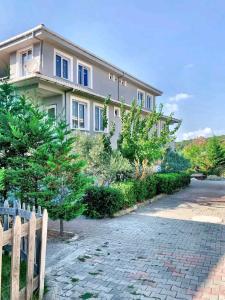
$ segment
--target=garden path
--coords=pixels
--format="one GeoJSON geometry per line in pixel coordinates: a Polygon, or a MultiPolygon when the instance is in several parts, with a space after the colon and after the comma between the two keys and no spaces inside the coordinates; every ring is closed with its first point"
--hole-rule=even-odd
{"type": "MultiPolygon", "coordinates": [[[[48,246],[47,269],[47,283],[50,290],[45,299],[104,299],[118,300],[123,299],[160,299],[164,300],[183,299],[225,300],[225,182],[192,181],[191,186],[170,196],[166,196],[157,202],[139,209],[133,213],[118,218],[101,220],[88,220],[81,218],[65,224],[65,229],[79,234],[79,239],[65,242],[51,242],[48,246]]],[[[59,225],[55,222],[51,222],[49,227],[54,228],[59,225]]]]}

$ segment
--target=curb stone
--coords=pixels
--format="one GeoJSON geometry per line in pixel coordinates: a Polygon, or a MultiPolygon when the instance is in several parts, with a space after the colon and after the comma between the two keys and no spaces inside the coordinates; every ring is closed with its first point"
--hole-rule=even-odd
{"type": "Polygon", "coordinates": [[[114,214],[113,217],[119,217],[130,213],[136,210],[140,207],[142,207],[150,204],[157,201],[166,196],[168,195],[166,194],[160,194],[148,200],[138,203],[133,206],[126,209],[121,210],[114,214]]]}

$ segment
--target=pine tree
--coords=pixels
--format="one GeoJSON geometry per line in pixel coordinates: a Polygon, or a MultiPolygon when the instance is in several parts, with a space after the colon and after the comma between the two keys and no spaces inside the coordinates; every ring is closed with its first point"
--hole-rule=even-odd
{"type": "Polygon", "coordinates": [[[42,111],[31,103],[28,98],[18,95],[11,85],[5,83],[0,86],[0,169],[4,168],[4,189],[1,193],[5,198],[12,193],[21,201],[35,205],[41,204],[45,207],[49,209],[49,214],[52,218],[61,220],[61,231],[63,230],[62,225],[62,220],[68,220],[75,217],[83,212],[84,207],[81,201],[82,196],[86,187],[90,184],[90,180],[85,177],[82,173],[82,169],[84,165],[84,161],[80,160],[77,155],[71,153],[75,140],[67,126],[64,122],[48,119],[46,113],[42,111]]]}
{"type": "Polygon", "coordinates": [[[5,199],[10,191],[14,193],[19,197],[21,201],[30,201],[35,203],[35,199],[29,199],[29,192],[37,189],[37,180],[29,167],[29,164],[37,148],[44,144],[53,140],[54,134],[53,122],[46,117],[46,113],[42,112],[36,107],[24,96],[18,95],[15,89],[10,85],[6,83],[0,85],[0,168],[5,168],[5,187],[2,193],[5,199]]]}
{"type": "Polygon", "coordinates": [[[41,193],[39,193],[39,204],[48,209],[49,214],[52,219],[60,219],[60,234],[63,235],[63,220],[70,220],[82,214],[85,208],[84,204],[82,204],[82,199],[87,188],[90,185],[91,179],[84,175],[82,171],[86,163],[78,157],[80,156],[76,154],[75,155],[73,149],[76,138],[72,136],[70,131],[64,122],[60,122],[55,129],[55,138],[54,143],[46,144],[38,149],[35,160],[33,164],[34,169],[36,169],[36,165],[37,157],[41,157],[47,153],[46,170],[46,175],[39,183],[41,187],[41,193]]]}
{"type": "Polygon", "coordinates": [[[210,174],[220,175],[223,170],[224,170],[225,166],[225,151],[221,145],[219,140],[218,137],[215,136],[209,140],[207,144],[207,153],[210,164],[209,173],[210,174]]]}

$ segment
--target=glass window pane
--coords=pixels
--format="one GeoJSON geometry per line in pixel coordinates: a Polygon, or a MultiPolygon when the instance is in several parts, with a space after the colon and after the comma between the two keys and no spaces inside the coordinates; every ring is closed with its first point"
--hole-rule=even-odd
{"type": "Polygon", "coordinates": [[[63,78],[68,79],[68,61],[64,59],[63,60],[63,78]]]}
{"type": "Polygon", "coordinates": [[[78,71],[78,82],[79,84],[83,84],[83,77],[82,79],[83,75],[82,77],[83,73],[83,67],[80,65],[79,64],[78,71]]]}
{"type": "Polygon", "coordinates": [[[78,102],[74,101],[73,100],[72,109],[73,124],[73,128],[78,128],[78,102]]]}
{"type": "Polygon", "coordinates": [[[88,86],[88,69],[86,68],[83,69],[84,73],[84,86],[88,86]]]}
{"type": "Polygon", "coordinates": [[[83,104],[79,104],[79,126],[80,128],[84,128],[85,126],[84,118],[85,116],[84,111],[85,113],[85,105],[83,104]]]}
{"type": "Polygon", "coordinates": [[[100,131],[104,131],[103,122],[103,109],[99,109],[100,113],[100,131]]]}
{"type": "Polygon", "coordinates": [[[48,110],[48,116],[49,118],[54,120],[56,117],[56,108],[54,107],[50,107],[48,110]]]}
{"type": "Polygon", "coordinates": [[[99,108],[97,107],[95,107],[95,130],[98,131],[99,131],[99,108]]]}
{"type": "Polygon", "coordinates": [[[61,57],[58,55],[56,55],[56,76],[61,77],[61,57]]]}

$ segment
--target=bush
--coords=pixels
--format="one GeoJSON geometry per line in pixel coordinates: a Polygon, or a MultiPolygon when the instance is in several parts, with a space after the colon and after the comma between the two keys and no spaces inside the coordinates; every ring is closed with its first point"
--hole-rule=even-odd
{"type": "Polygon", "coordinates": [[[134,184],[135,188],[136,201],[139,202],[149,199],[155,196],[156,195],[157,187],[157,183],[155,175],[151,175],[146,178],[142,180],[135,180],[134,184]]]}
{"type": "Polygon", "coordinates": [[[191,164],[189,160],[185,158],[182,154],[177,152],[170,149],[165,153],[165,155],[161,165],[161,169],[163,173],[183,172],[184,172],[191,168],[191,164]]]}
{"type": "Polygon", "coordinates": [[[139,202],[149,199],[160,193],[170,194],[179,188],[186,186],[190,183],[190,176],[184,173],[170,173],[166,174],[156,174],[149,176],[143,180],[129,180],[122,182],[117,182],[112,184],[111,187],[92,187],[87,190],[84,198],[84,202],[86,205],[86,210],[84,214],[87,216],[95,218],[110,217],[115,213],[121,209],[127,208],[132,206],[139,202]]]}
{"type": "Polygon", "coordinates": [[[170,173],[166,174],[158,174],[154,176],[156,176],[157,184],[157,194],[164,193],[168,194],[172,194],[174,191],[178,189],[186,186],[190,184],[190,177],[188,174],[182,173],[170,173]]]}
{"type": "Polygon", "coordinates": [[[123,196],[123,208],[126,208],[131,206],[135,204],[137,200],[136,197],[135,185],[135,181],[133,180],[127,180],[129,181],[119,182],[112,184],[112,187],[121,192],[123,196]]]}
{"type": "Polygon", "coordinates": [[[94,186],[96,187],[91,187],[87,189],[86,193],[83,199],[84,204],[86,205],[86,209],[85,210],[84,215],[94,218],[112,217],[114,213],[122,209],[123,205],[124,199],[123,195],[120,190],[110,187],[99,186],[101,187],[94,186]]]}
{"type": "Polygon", "coordinates": [[[144,180],[146,181],[147,189],[147,198],[150,199],[155,196],[156,196],[157,192],[157,179],[156,175],[150,175],[144,180]]]}

